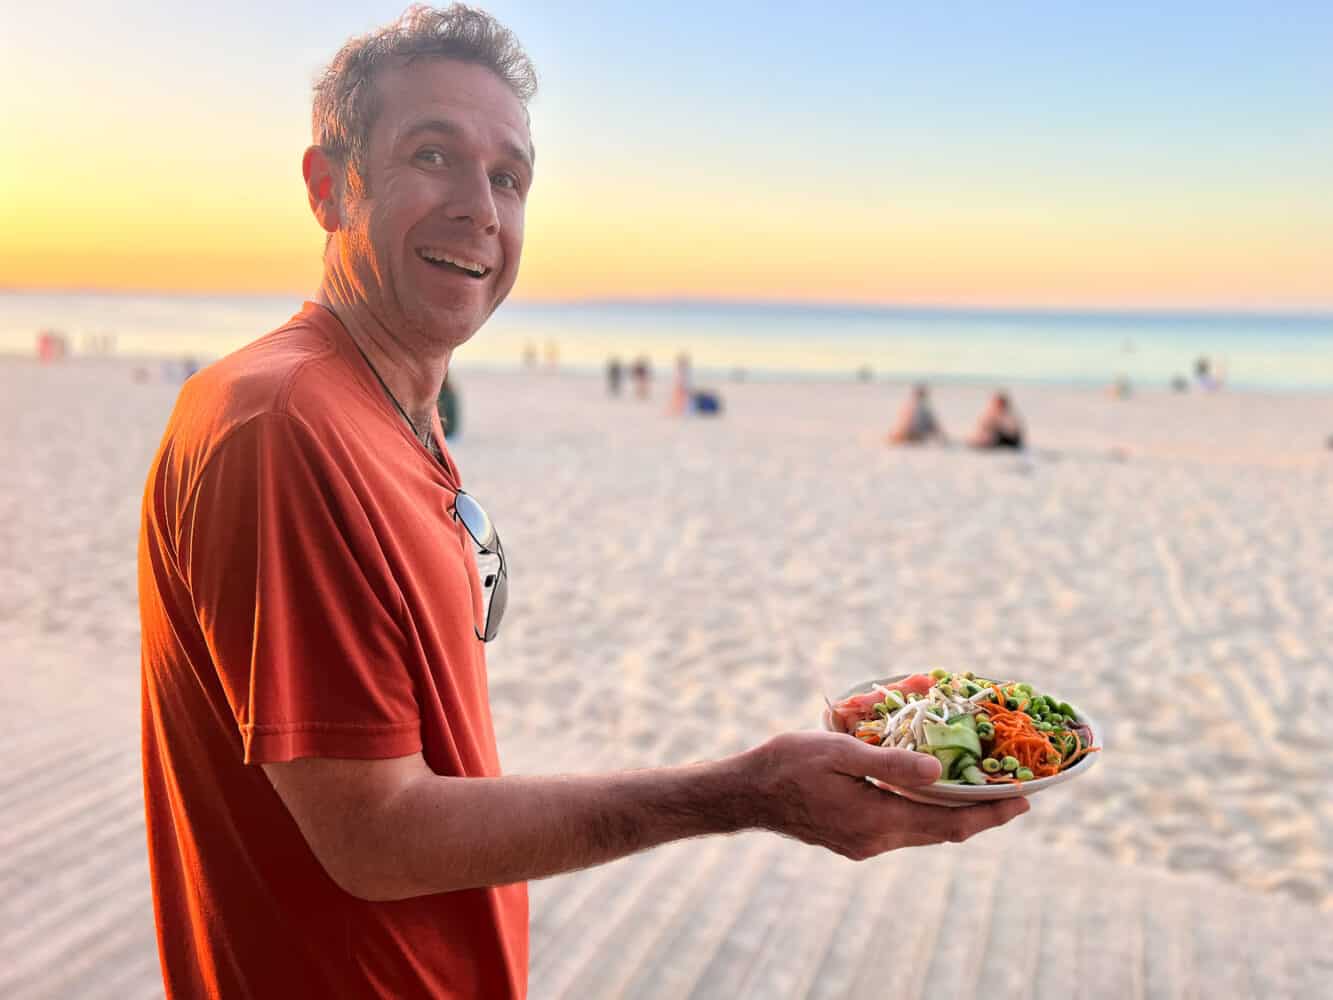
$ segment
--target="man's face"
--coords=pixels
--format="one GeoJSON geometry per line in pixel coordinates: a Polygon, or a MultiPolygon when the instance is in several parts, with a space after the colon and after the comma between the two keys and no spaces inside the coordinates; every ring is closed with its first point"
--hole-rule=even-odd
{"type": "Polygon", "coordinates": [[[472,335],[507,296],[517,276],[523,239],[525,201],[532,181],[531,147],[524,109],[509,87],[488,68],[453,60],[421,59],[382,71],[374,81],[379,111],[372,125],[363,172],[366,188],[364,197],[347,190],[338,247],[340,268],[383,324],[420,334],[440,346],[457,347],[472,335]]]}

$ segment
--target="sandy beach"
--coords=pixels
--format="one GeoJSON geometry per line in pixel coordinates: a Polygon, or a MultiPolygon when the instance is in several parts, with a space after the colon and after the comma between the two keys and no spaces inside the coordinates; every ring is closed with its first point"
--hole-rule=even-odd
{"type": "MultiPolygon", "coordinates": [[[[464,435],[451,449],[503,536],[513,584],[503,636],[488,649],[495,720],[506,771],[533,774],[679,763],[739,750],[781,730],[816,726],[822,699],[870,677],[939,666],[1027,680],[1082,707],[1101,723],[1107,751],[1090,774],[1038,797],[1030,817],[989,839],[853,864],[758,834],[676,846],[533,886],[532,997],[851,996],[887,950],[904,982],[895,995],[920,996],[927,982],[1004,997],[1314,996],[1333,973],[1333,800],[1324,771],[1333,755],[1333,450],[1333,397],[1312,395],[1142,393],[1123,401],[1089,389],[1013,386],[1035,448],[1030,456],[888,449],[880,442],[906,389],[887,383],[721,383],[727,413],[717,420],[666,418],[666,385],[649,402],[608,398],[600,380],[567,375],[459,373],[464,435]]],[[[4,997],[140,997],[160,994],[144,848],[138,752],[138,632],[135,555],[142,482],[179,385],[133,382],[128,362],[84,359],[51,366],[0,360],[0,648],[3,652],[0,811],[0,992],[4,997]]],[[[944,386],[934,396],[946,430],[967,433],[987,390],[944,386]]]]}

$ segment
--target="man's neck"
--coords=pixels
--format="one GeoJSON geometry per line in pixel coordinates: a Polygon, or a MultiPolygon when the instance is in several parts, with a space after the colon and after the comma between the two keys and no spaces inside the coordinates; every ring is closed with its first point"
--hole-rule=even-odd
{"type": "Polygon", "coordinates": [[[452,352],[429,344],[407,331],[394,330],[377,318],[363,301],[354,300],[326,277],[315,301],[334,312],[356,345],[366,357],[397,403],[406,412],[418,437],[428,440],[439,393],[452,352]]]}

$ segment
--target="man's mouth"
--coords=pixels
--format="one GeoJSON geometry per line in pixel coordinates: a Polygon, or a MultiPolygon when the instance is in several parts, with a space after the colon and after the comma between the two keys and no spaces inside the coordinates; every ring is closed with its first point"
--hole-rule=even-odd
{"type": "Polygon", "coordinates": [[[427,247],[428,248],[418,248],[416,252],[419,257],[428,263],[443,270],[450,271],[476,279],[482,279],[490,274],[491,269],[480,262],[439,249],[427,247]]]}

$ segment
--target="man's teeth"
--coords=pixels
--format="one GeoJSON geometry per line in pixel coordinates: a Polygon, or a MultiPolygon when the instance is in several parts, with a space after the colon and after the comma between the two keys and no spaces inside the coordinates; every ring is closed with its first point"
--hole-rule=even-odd
{"type": "Polygon", "coordinates": [[[427,248],[418,251],[423,258],[434,263],[447,263],[478,276],[482,276],[489,270],[483,264],[463,258],[457,257],[441,251],[427,248]]]}

